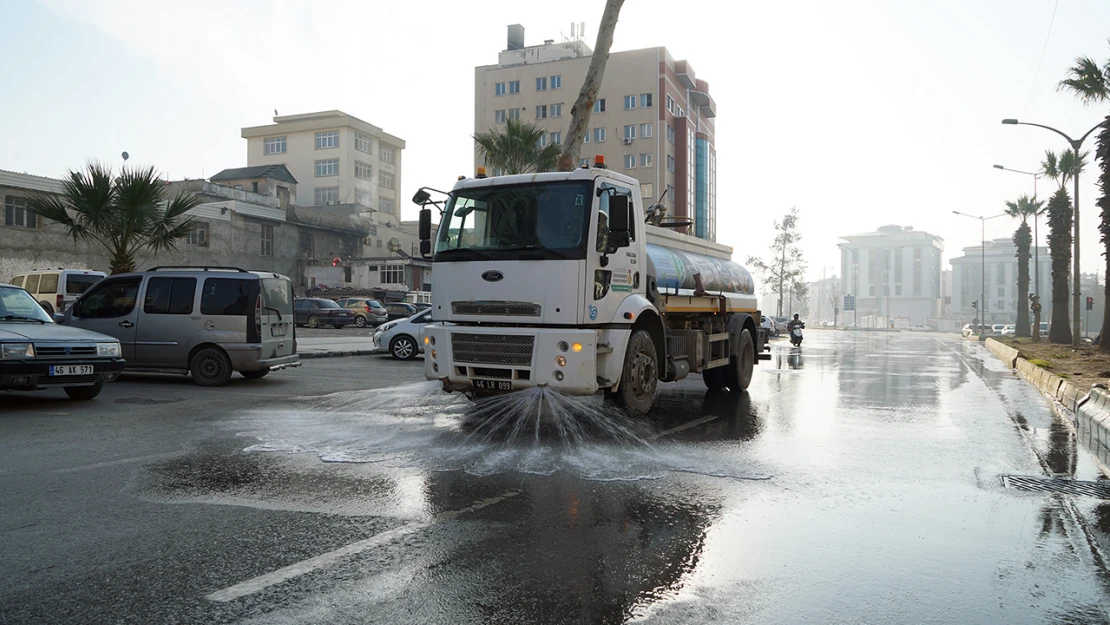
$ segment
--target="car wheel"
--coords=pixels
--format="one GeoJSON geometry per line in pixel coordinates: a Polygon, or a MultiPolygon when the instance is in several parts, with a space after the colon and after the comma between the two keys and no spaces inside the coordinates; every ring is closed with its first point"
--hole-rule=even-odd
{"type": "Polygon", "coordinates": [[[86,401],[94,398],[99,395],[103,387],[102,379],[92,386],[71,386],[63,387],[63,390],[70,399],[81,401],[86,401]]]}
{"type": "Polygon", "coordinates": [[[252,371],[240,371],[239,373],[244,377],[248,379],[259,379],[266,376],[271,370],[269,367],[260,370],[252,371]]]}
{"type": "Polygon", "coordinates": [[[314,316],[309,316],[306,323],[307,327],[312,328],[319,328],[319,323],[318,319],[314,316]]]}
{"type": "Polygon", "coordinates": [[[369,324],[366,317],[362,315],[357,315],[355,321],[355,326],[360,328],[364,328],[369,324]]]}
{"type": "Polygon", "coordinates": [[[200,351],[194,356],[190,364],[190,372],[195,383],[200,386],[212,387],[226,385],[231,378],[232,370],[230,359],[222,350],[215,348],[208,348],[200,351]]]}
{"type": "Polygon", "coordinates": [[[392,357],[401,360],[410,360],[415,358],[418,352],[416,343],[413,338],[406,335],[402,335],[394,338],[391,342],[389,350],[392,357]]]}

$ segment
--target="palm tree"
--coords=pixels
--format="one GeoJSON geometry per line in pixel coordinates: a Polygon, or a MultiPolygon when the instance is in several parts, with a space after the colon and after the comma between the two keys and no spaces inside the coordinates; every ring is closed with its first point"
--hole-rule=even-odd
{"type": "Polygon", "coordinates": [[[1072,210],[1070,197],[1065,187],[1061,186],[1052,196],[1048,204],[1048,212],[1049,232],[1048,239],[1051,262],[1052,292],[1052,314],[1049,332],[1049,342],[1070,345],[1072,336],[1069,317],[1069,276],[1072,245],[1072,210]]]}
{"type": "Polygon", "coordinates": [[[474,135],[478,151],[486,166],[512,174],[550,171],[554,171],[560,148],[557,144],[549,143],[541,148],[540,143],[546,132],[534,124],[509,117],[503,133],[493,129],[474,135]]]}
{"type": "Polygon", "coordinates": [[[38,193],[28,200],[28,210],[44,218],[61,224],[75,242],[97,241],[109,252],[111,274],[134,271],[136,254],[145,249],[153,252],[176,249],[176,241],[186,236],[195,226],[195,221],[184,215],[203,201],[192,194],[180,194],[168,201],[166,186],[153,168],[123,168],[115,178],[111,168],[97,162],[90,162],[83,173],[72,171],[62,181],[61,194],[38,193]]]}
{"type": "MultiPolygon", "coordinates": [[[[1069,90],[1086,105],[1110,101],[1110,58],[1100,67],[1091,57],[1077,57],[1074,65],[1067,70],[1067,77],[1057,85],[1058,90],[1069,90]]],[[[1095,203],[1101,210],[1099,228],[1107,262],[1107,278],[1110,278],[1110,116],[1107,116],[1097,139],[1096,159],[1100,162],[1101,171],[1099,181],[1101,196],[1095,203]]],[[[1110,336],[1110,305],[1104,312],[1100,336],[1110,336]]],[[[1110,352],[1110,341],[1101,341],[1100,351],[1110,352]]],[[[1110,298],[1110,282],[1106,287],[1106,294],[1110,298]]]]}
{"type": "Polygon", "coordinates": [[[1006,214],[1012,217],[1020,219],[1021,223],[1013,236],[1013,241],[1017,247],[1018,269],[1018,279],[1019,302],[1015,333],[1015,337],[1030,337],[1029,310],[1024,304],[1028,299],[1029,283],[1029,262],[1032,239],[1028,219],[1033,216],[1041,214],[1043,203],[1023,195],[1015,202],[1006,202],[1007,207],[1006,214]]]}

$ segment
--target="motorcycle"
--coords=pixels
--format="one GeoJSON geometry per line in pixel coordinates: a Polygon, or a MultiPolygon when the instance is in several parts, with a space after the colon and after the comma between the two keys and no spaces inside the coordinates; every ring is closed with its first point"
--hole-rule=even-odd
{"type": "Polygon", "coordinates": [[[790,337],[791,341],[794,346],[800,346],[802,342],[803,336],[802,330],[804,327],[804,325],[798,325],[791,328],[790,333],[790,337]]]}

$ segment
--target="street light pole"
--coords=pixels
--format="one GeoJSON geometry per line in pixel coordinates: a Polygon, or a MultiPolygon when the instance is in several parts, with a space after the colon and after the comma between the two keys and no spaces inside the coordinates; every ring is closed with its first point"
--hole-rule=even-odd
{"type": "MultiPolygon", "coordinates": [[[[1034,295],[1040,295],[1039,282],[1039,238],[1038,229],[1039,211],[1034,213],[1034,295]]],[[[1044,174],[1035,172],[1028,172],[1009,168],[995,164],[994,168],[1006,171],[1028,175],[1033,178],[1033,188],[1034,192],[1033,199],[1035,203],[1037,199],[1037,180],[1044,174]]]]}
{"type": "Polygon", "coordinates": [[[888,249],[884,256],[884,272],[886,275],[886,284],[885,284],[887,303],[887,319],[886,326],[889,330],[892,321],[891,300],[892,289],[891,286],[891,272],[889,268],[890,254],[896,251],[900,251],[904,249],[904,247],[888,249]]]}
{"type": "Polygon", "coordinates": [[[1073,239],[1073,283],[1072,306],[1072,345],[1078,345],[1080,341],[1080,265],[1079,218],[1079,168],[1081,164],[1080,148],[1082,144],[1088,136],[1107,122],[1103,121],[1094,126],[1077,140],[1057,129],[1041,124],[1022,122],[1016,119],[1009,118],[1001,120],[1004,125],[1027,125],[1049,130],[1058,134],[1066,139],[1074,151],[1077,171],[1074,176],[1073,239]]]}
{"type": "Polygon", "coordinates": [[[981,298],[979,303],[980,331],[982,335],[982,327],[986,322],[985,276],[985,221],[1006,215],[1006,213],[1002,213],[988,217],[972,215],[953,210],[953,213],[959,215],[968,217],[980,220],[981,224],[981,298]]]}

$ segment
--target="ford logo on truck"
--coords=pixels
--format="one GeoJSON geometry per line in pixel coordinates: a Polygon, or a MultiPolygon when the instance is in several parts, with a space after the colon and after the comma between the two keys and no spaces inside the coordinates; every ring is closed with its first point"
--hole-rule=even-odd
{"type": "Polygon", "coordinates": [[[493,270],[487,271],[482,274],[482,279],[486,281],[492,282],[496,282],[501,280],[505,277],[500,271],[493,270]]]}

